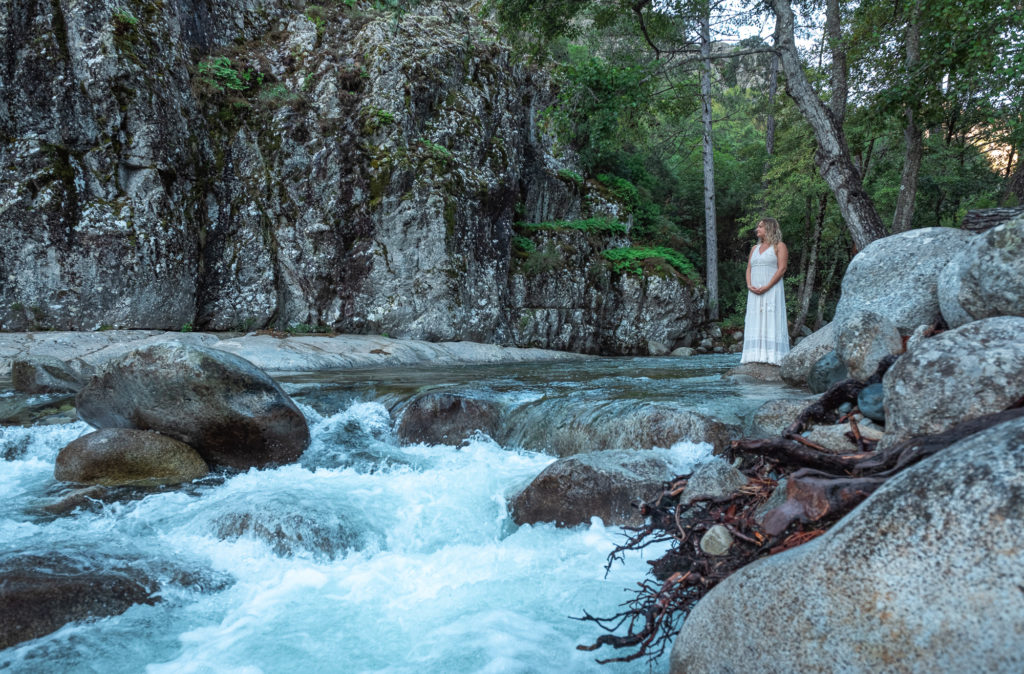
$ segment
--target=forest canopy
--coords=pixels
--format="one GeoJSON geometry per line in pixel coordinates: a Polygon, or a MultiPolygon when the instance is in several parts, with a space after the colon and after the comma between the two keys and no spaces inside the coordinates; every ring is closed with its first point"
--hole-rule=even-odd
{"type": "Polygon", "coordinates": [[[584,173],[623,196],[635,219],[634,238],[644,245],[670,247],[696,263],[705,279],[714,273],[722,318],[738,325],[745,300],[743,269],[755,222],[768,214],[779,219],[792,254],[786,281],[791,321],[812,327],[831,317],[842,271],[856,250],[877,237],[917,227],[957,226],[968,210],[1024,203],[1024,171],[1019,157],[1024,141],[1024,9],[1017,0],[878,2],[661,2],[496,0],[492,6],[507,34],[525,51],[554,66],[560,95],[544,115],[556,137],[576,150],[584,173]],[[717,248],[704,246],[708,236],[717,237],[717,248]],[[701,90],[702,68],[711,86],[701,90]],[[702,104],[711,111],[702,125],[702,104]],[[712,201],[705,195],[712,181],[712,201]]]}

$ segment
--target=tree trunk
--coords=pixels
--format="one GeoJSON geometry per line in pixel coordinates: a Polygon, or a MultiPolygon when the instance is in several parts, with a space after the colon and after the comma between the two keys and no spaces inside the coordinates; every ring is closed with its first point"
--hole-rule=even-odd
{"type": "MultiPolygon", "coordinates": [[[[899,192],[892,225],[892,232],[897,233],[909,230],[913,217],[919,170],[922,158],[922,132],[916,122],[913,108],[907,103],[904,112],[907,122],[904,133],[905,143],[905,156],[899,192]]],[[[906,37],[906,69],[909,76],[917,66],[920,57],[919,34],[919,4],[915,3],[907,26],[906,37]]]]}
{"type": "Polygon", "coordinates": [[[710,38],[710,22],[709,9],[704,7],[700,16],[702,69],[701,74],[701,91],[703,134],[703,159],[706,248],[706,279],[708,294],[708,320],[715,320],[719,319],[718,294],[717,242],[717,230],[715,196],[714,165],[712,134],[711,77],[712,68],[710,56],[711,45],[710,38]]]}
{"type": "Polygon", "coordinates": [[[841,129],[844,125],[848,94],[847,74],[848,70],[845,49],[842,43],[841,21],[839,0],[826,0],[826,13],[825,32],[831,58],[830,75],[832,92],[829,107],[835,119],[836,123],[841,129]]]}
{"type": "Polygon", "coordinates": [[[794,16],[790,0],[767,0],[776,17],[776,45],[786,79],[786,91],[812,128],[818,147],[814,158],[823,178],[832,190],[843,218],[857,248],[861,250],[873,241],[886,235],[884,227],[871,199],[863,187],[860,174],[852,161],[842,127],[814,91],[803,70],[794,38],[794,16]]]}
{"type": "Polygon", "coordinates": [[[794,325],[794,336],[799,336],[805,322],[810,306],[810,301],[814,288],[814,281],[816,276],[818,251],[828,200],[828,193],[823,193],[819,201],[819,207],[811,235],[809,250],[806,255],[807,261],[804,279],[801,289],[799,300],[799,310],[794,325]]]}
{"type": "Polygon", "coordinates": [[[773,155],[775,140],[775,132],[776,122],[774,114],[775,96],[776,98],[779,63],[779,57],[777,53],[773,53],[772,58],[769,76],[769,87],[768,110],[766,121],[766,153],[769,158],[773,155]]]}

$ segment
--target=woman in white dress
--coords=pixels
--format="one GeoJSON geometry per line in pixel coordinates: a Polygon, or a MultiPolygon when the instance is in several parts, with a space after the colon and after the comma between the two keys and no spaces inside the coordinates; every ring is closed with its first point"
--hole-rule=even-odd
{"type": "Polygon", "coordinates": [[[773,218],[765,218],[758,223],[756,230],[758,242],[751,250],[746,271],[748,294],[745,320],[744,343],[741,363],[756,362],[776,364],[790,351],[787,319],[782,279],[786,270],[788,261],[788,249],[781,239],[781,233],[778,221],[773,218]]]}

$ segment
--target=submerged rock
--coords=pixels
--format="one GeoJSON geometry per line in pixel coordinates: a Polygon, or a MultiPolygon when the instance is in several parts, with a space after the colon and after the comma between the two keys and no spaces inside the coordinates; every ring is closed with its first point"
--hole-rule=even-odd
{"type": "Polygon", "coordinates": [[[294,462],[309,445],[309,430],[304,416],[276,382],[246,360],[220,350],[167,343],[139,349],[109,362],[77,395],[78,413],[83,420],[98,428],[131,428],[156,431],[190,445],[208,462],[242,469],[294,462]]]}
{"type": "Polygon", "coordinates": [[[822,536],[794,549],[764,558],[737,571],[703,597],[687,617],[671,653],[671,673],[702,671],[834,671],[840,662],[845,670],[861,672],[901,670],[922,672],[1019,671],[1024,668],[1020,639],[1024,624],[1024,547],[1018,534],[1024,520],[1024,420],[1018,419],[973,435],[898,474],[822,536]]]}
{"type": "Polygon", "coordinates": [[[60,451],[55,462],[54,478],[61,481],[112,486],[124,485],[145,486],[177,484],[204,477],[208,471],[206,463],[194,449],[186,444],[156,432],[130,429],[110,428],[90,433],[71,442],[60,451]]]}
{"type": "Polygon", "coordinates": [[[543,407],[524,406],[508,416],[502,424],[499,441],[508,444],[542,450],[560,457],[603,450],[630,449],[669,448],[681,440],[695,443],[708,442],[718,452],[723,451],[739,433],[739,428],[693,411],[677,404],[665,403],[637,404],[633,401],[606,403],[589,408],[578,408],[570,418],[551,418],[543,407]]]}
{"type": "Polygon", "coordinates": [[[432,444],[457,444],[477,430],[493,437],[498,426],[500,409],[494,402],[445,392],[431,392],[415,398],[402,412],[398,423],[397,434],[403,441],[414,443],[421,442],[432,444]]]}
{"type": "Polygon", "coordinates": [[[120,614],[136,603],[153,604],[157,602],[156,587],[139,573],[128,569],[81,568],[79,563],[63,564],[51,557],[44,558],[28,556],[4,560],[0,566],[0,650],[50,633],[70,622],[91,617],[110,616],[120,614]]]}
{"type": "Polygon", "coordinates": [[[620,450],[580,454],[556,461],[549,466],[522,491],[511,499],[511,514],[516,524],[532,524],[540,522],[553,522],[560,526],[572,526],[589,522],[592,517],[600,517],[606,525],[624,525],[637,526],[643,524],[643,519],[633,504],[643,499],[655,496],[661,489],[664,482],[675,476],[673,467],[661,452],[620,450]]]}

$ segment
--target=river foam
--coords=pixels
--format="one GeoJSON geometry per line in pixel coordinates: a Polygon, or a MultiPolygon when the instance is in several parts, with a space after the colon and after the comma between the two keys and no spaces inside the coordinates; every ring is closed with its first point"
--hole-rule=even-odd
{"type": "MultiPolygon", "coordinates": [[[[18,458],[3,463],[0,485],[9,495],[0,528],[5,540],[4,555],[60,555],[83,568],[122,564],[140,569],[160,582],[162,601],[154,606],[136,605],[121,615],[68,625],[54,633],[0,652],[0,667],[15,672],[86,672],[152,672],[520,672],[597,670],[593,655],[574,648],[598,635],[594,625],[570,619],[584,612],[612,614],[646,566],[639,556],[604,573],[605,558],[623,534],[595,519],[590,525],[563,530],[547,524],[516,527],[508,517],[507,500],[554,459],[546,454],[505,448],[479,433],[457,446],[394,443],[387,410],[374,402],[357,402],[333,415],[322,416],[306,406],[314,440],[302,463],[207,480],[184,490],[167,491],[78,510],[72,516],[33,520],[25,515],[25,503],[53,492],[52,461],[62,445],[89,430],[84,424],[1,430],[0,447],[18,447],[18,458]]],[[[708,455],[707,445],[682,444],[662,451],[684,468],[708,455]]],[[[602,670],[642,671],[644,664],[602,670]]]]}

